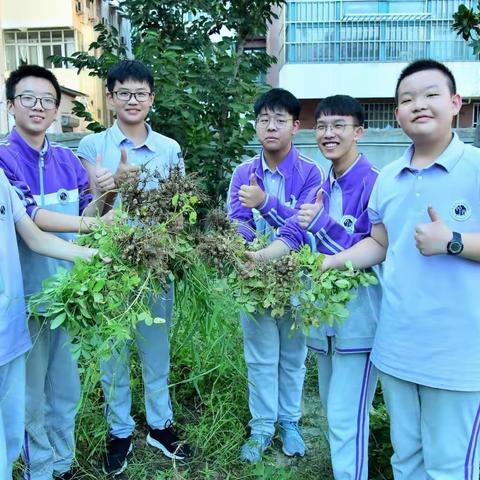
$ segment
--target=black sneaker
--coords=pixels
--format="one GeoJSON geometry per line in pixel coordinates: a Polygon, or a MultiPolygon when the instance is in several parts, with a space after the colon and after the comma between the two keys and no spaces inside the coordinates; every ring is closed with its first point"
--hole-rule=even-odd
{"type": "Polygon", "coordinates": [[[146,441],[150,445],[161,450],[169,458],[180,460],[185,460],[191,457],[191,449],[186,443],[181,441],[171,425],[164,429],[154,429],[150,428],[146,441]]]}
{"type": "Polygon", "coordinates": [[[133,449],[132,440],[132,436],[121,438],[110,436],[107,446],[107,451],[103,458],[103,473],[107,475],[118,475],[124,471],[127,467],[127,456],[133,449]]]}

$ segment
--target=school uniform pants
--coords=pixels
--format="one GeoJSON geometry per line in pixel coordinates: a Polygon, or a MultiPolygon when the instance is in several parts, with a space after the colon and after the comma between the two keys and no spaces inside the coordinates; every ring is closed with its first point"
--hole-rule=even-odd
{"type": "Polygon", "coordinates": [[[317,353],[318,376],[320,399],[328,420],[328,434],[333,472],[335,480],[368,480],[368,451],[369,429],[369,413],[375,393],[377,381],[377,369],[370,363],[370,353],[342,353],[332,352],[331,348],[328,354],[317,353]]]}
{"type": "Polygon", "coordinates": [[[287,421],[298,422],[301,416],[301,400],[305,374],[306,340],[301,330],[291,330],[293,319],[289,314],[279,319],[274,319],[268,314],[251,317],[242,311],[241,320],[243,329],[244,353],[248,373],[249,407],[252,418],[249,423],[252,434],[262,434],[273,435],[276,421],[287,421]]]}
{"type": "MultiPolygon", "coordinates": [[[[138,322],[135,339],[142,366],[147,424],[154,429],[163,429],[169,426],[172,421],[173,414],[168,387],[168,379],[170,364],[169,332],[172,318],[174,289],[172,284],[152,305],[152,315],[165,319],[165,323],[148,326],[143,322],[138,322]]],[[[121,346],[120,350],[114,351],[108,361],[101,362],[102,386],[106,403],[106,416],[109,426],[110,434],[119,438],[125,438],[133,434],[135,422],[131,414],[132,401],[130,383],[129,357],[131,341],[121,346]]]]}
{"type": "Polygon", "coordinates": [[[26,358],[26,401],[25,440],[22,454],[25,465],[25,472],[24,476],[26,480],[51,480],[53,473],[63,473],[69,470],[74,456],[74,436],[76,411],[80,398],[80,383],[77,362],[73,359],[70,349],[70,339],[66,330],[60,327],[51,331],[49,320],[29,318],[29,327],[33,345],[26,358]]]}
{"type": "Polygon", "coordinates": [[[394,454],[391,461],[395,480],[479,480],[479,449],[478,445],[480,429],[480,392],[466,392],[437,389],[402,380],[380,371],[380,377],[387,409],[390,415],[391,437],[394,454]]]}
{"type": "Polygon", "coordinates": [[[25,355],[22,354],[9,362],[0,366],[0,478],[3,480],[12,480],[12,465],[19,455],[22,447],[24,435],[25,405],[25,355]]]}

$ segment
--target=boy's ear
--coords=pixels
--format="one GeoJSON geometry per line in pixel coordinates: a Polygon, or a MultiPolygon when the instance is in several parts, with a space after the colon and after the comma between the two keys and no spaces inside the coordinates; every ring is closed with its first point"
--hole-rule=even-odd
{"type": "Polygon", "coordinates": [[[355,127],[354,136],[355,141],[357,141],[363,137],[364,131],[364,127],[362,126],[357,126],[359,127],[355,127]]]}
{"type": "Polygon", "coordinates": [[[300,119],[299,121],[298,119],[293,121],[293,130],[292,134],[295,135],[298,131],[300,128],[300,119]]]}
{"type": "Polygon", "coordinates": [[[113,96],[112,92],[111,92],[107,90],[106,93],[106,97],[108,105],[110,110],[113,110],[114,108],[113,100],[113,96]]]}
{"type": "Polygon", "coordinates": [[[7,102],[7,108],[9,114],[14,115],[14,101],[7,99],[6,104],[7,102]]]}
{"type": "Polygon", "coordinates": [[[460,111],[462,107],[462,99],[460,95],[458,94],[456,94],[452,96],[452,100],[453,112],[454,116],[458,114],[460,111]]]}

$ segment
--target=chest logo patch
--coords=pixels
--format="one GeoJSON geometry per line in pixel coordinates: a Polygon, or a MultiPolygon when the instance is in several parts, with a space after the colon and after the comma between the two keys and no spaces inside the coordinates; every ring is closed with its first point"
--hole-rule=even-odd
{"type": "Polygon", "coordinates": [[[453,219],[459,221],[465,221],[470,217],[472,212],[471,208],[467,201],[463,200],[460,200],[453,203],[450,210],[450,214],[453,219]]]}
{"type": "Polygon", "coordinates": [[[66,189],[59,189],[57,193],[57,199],[60,204],[64,204],[68,202],[69,195],[66,189]]]}
{"type": "Polygon", "coordinates": [[[7,215],[7,207],[5,203],[1,202],[0,203],[0,221],[5,220],[7,215]]]}
{"type": "Polygon", "coordinates": [[[357,220],[356,218],[350,215],[344,215],[341,220],[342,225],[349,234],[353,234],[355,226],[355,224],[357,220]]]}

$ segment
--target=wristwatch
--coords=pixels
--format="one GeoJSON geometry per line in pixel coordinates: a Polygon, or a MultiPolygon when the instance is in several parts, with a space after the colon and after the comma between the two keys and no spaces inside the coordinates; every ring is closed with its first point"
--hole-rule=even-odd
{"type": "Polygon", "coordinates": [[[464,247],[462,240],[461,234],[457,232],[452,232],[453,234],[452,239],[448,242],[447,247],[447,253],[451,255],[458,255],[463,251],[464,247]]]}

